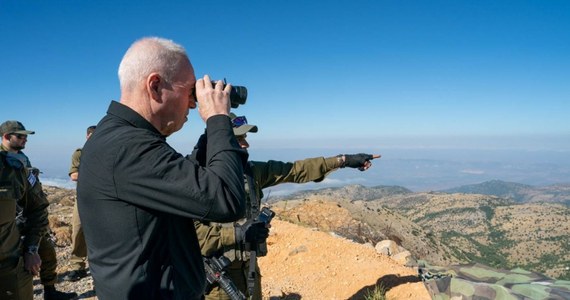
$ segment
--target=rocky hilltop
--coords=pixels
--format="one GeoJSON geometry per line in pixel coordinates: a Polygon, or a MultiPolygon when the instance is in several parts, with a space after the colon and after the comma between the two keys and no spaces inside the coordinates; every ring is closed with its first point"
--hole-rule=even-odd
{"type": "MultiPolygon", "coordinates": [[[[365,236],[389,237],[394,240],[400,240],[402,245],[416,256],[434,264],[443,264],[470,261],[507,269],[518,267],[545,274],[551,277],[563,279],[570,279],[570,208],[561,201],[520,203],[511,198],[504,198],[490,195],[434,192],[411,193],[399,187],[381,189],[402,192],[382,193],[361,200],[360,195],[370,194],[374,195],[375,187],[371,188],[356,185],[333,189],[325,189],[296,193],[274,202],[276,206],[293,204],[305,201],[333,201],[350,210],[355,220],[364,224],[360,228],[372,228],[365,236]]],[[[560,189],[560,185],[551,187],[534,187],[534,199],[542,197],[535,191],[546,190],[548,195],[553,194],[553,188],[560,189]]],[[[559,200],[568,199],[559,195],[559,200]]]]}

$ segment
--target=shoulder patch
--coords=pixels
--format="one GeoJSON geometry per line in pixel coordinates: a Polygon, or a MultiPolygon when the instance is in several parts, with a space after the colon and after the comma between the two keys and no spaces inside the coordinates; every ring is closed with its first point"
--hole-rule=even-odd
{"type": "Polygon", "coordinates": [[[32,172],[29,172],[28,175],[28,181],[32,187],[36,184],[37,180],[36,174],[35,176],[32,172]]]}

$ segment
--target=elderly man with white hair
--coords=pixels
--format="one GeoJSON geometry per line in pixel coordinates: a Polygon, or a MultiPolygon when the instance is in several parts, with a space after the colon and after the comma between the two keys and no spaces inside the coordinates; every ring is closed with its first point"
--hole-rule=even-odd
{"type": "Polygon", "coordinates": [[[118,70],[121,90],[120,101],[111,103],[106,114],[97,125],[97,129],[83,147],[77,188],[79,213],[87,243],[90,266],[99,299],[202,299],[205,287],[205,273],[196,234],[193,229],[193,220],[228,222],[241,218],[245,211],[244,202],[243,169],[248,157],[247,152],[241,149],[233,133],[229,116],[231,86],[218,82],[212,85],[209,76],[196,80],[193,68],[184,49],[172,41],[160,38],[143,38],[132,45],[123,57],[118,70]],[[206,154],[203,161],[184,156],[176,151],[166,142],[166,138],[183,127],[190,109],[196,108],[198,100],[198,113],[205,123],[208,143],[203,145],[206,154]]]}

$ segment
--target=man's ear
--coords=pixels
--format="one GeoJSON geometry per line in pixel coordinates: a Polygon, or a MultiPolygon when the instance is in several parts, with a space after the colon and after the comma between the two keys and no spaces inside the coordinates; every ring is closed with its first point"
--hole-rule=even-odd
{"type": "Polygon", "coordinates": [[[148,76],[147,81],[147,93],[149,94],[150,98],[156,100],[160,101],[161,99],[161,95],[160,88],[162,79],[159,74],[155,73],[153,73],[148,76]]]}

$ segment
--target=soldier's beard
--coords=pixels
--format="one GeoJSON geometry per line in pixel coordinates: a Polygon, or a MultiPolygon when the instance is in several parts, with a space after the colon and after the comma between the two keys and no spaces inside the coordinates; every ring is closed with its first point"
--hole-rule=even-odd
{"type": "Polygon", "coordinates": [[[11,148],[16,151],[19,151],[24,149],[25,147],[26,146],[15,145],[11,145],[11,148]]]}

